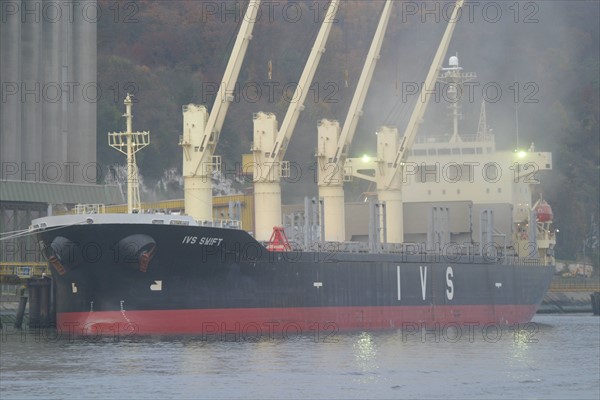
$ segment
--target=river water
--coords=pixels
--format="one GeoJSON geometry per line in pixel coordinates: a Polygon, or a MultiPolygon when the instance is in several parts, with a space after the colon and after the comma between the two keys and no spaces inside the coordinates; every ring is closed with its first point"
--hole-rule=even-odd
{"type": "Polygon", "coordinates": [[[410,327],[402,331],[339,333],[329,331],[298,334],[294,331],[286,338],[243,338],[232,335],[221,337],[202,337],[152,338],[130,337],[77,339],[53,336],[52,332],[26,332],[5,331],[0,342],[0,398],[103,398],[143,399],[154,398],[391,398],[600,399],[600,318],[589,315],[537,315],[531,323],[515,329],[498,330],[495,326],[465,328],[460,331],[451,326],[419,331],[410,327]]]}

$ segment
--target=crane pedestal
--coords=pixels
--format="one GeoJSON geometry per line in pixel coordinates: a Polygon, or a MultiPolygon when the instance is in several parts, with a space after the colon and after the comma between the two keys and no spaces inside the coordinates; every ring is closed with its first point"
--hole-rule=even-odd
{"type": "Polygon", "coordinates": [[[403,226],[403,213],[402,190],[381,190],[377,192],[378,194],[378,200],[381,202],[385,202],[386,208],[386,220],[387,242],[390,243],[402,243],[404,239],[403,234],[404,233],[403,226]]]}
{"type": "Polygon", "coordinates": [[[212,221],[213,217],[212,212],[212,182],[210,176],[184,176],[184,188],[185,210],[186,214],[191,216],[198,221],[212,221]]]}
{"type": "Polygon", "coordinates": [[[269,240],[275,226],[281,225],[281,188],[279,182],[254,182],[255,224],[255,236],[256,240],[263,241],[269,240]]]}
{"type": "Polygon", "coordinates": [[[324,241],[330,241],[341,242],[345,241],[345,216],[344,209],[345,205],[344,200],[344,192],[343,187],[340,183],[339,185],[319,185],[319,198],[323,200],[323,211],[324,219],[321,223],[324,227],[324,241]]]}
{"type": "Polygon", "coordinates": [[[345,241],[345,210],[343,182],[343,163],[341,160],[337,162],[329,162],[335,157],[340,134],[340,127],[338,121],[324,119],[319,121],[318,130],[318,146],[317,150],[318,164],[318,188],[319,198],[323,201],[322,205],[323,209],[321,214],[324,220],[320,222],[324,229],[324,238],[321,240],[341,242],[345,241]]]}
{"type": "Polygon", "coordinates": [[[212,221],[212,167],[208,161],[212,159],[212,154],[205,148],[210,144],[203,142],[203,135],[209,116],[207,110],[204,106],[190,104],[183,107],[183,122],[184,130],[179,143],[183,150],[183,167],[184,187],[185,213],[199,221],[212,221]]]}

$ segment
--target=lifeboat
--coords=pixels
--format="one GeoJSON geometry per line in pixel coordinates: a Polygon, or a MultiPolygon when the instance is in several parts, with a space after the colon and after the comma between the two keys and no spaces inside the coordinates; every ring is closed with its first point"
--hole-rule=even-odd
{"type": "Polygon", "coordinates": [[[536,207],[535,209],[537,217],[538,218],[536,218],[538,222],[551,222],[553,219],[553,214],[552,210],[550,206],[546,201],[542,200],[536,207]]]}

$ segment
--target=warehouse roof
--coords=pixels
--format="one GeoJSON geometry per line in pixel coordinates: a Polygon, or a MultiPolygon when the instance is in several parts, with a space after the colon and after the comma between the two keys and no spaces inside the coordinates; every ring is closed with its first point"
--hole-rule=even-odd
{"type": "Polygon", "coordinates": [[[53,183],[33,181],[0,180],[0,202],[24,202],[58,204],[91,204],[95,203],[108,204],[119,204],[124,202],[123,195],[118,186],[112,185],[75,184],[65,183],[53,183]]]}

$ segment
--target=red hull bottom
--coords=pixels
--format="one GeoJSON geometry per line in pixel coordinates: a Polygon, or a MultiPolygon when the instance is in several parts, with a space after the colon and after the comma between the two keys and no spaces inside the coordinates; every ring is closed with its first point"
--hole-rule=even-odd
{"type": "Polygon", "coordinates": [[[445,329],[451,327],[467,326],[484,328],[491,324],[506,326],[529,322],[538,308],[534,305],[465,305],[461,306],[400,306],[354,307],[282,308],[165,310],[145,311],[73,312],[57,314],[57,328],[62,334],[92,336],[123,336],[164,334],[175,335],[201,335],[206,338],[225,339],[230,340],[234,338],[253,340],[268,338],[286,338],[302,336],[329,335],[341,331],[398,329],[415,330],[425,327],[445,329]]]}

